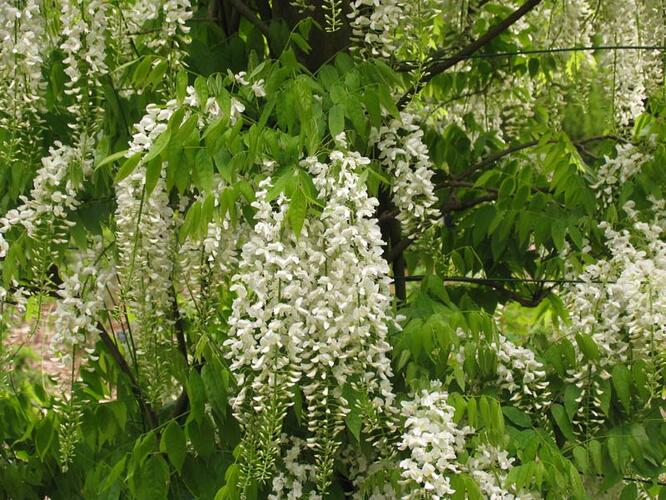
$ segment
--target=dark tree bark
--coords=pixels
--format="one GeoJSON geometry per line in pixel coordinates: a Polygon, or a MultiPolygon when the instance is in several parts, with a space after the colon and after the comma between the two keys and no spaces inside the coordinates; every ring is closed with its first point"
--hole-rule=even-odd
{"type": "Polygon", "coordinates": [[[326,31],[325,9],[321,0],[310,0],[309,5],[313,8],[304,12],[300,12],[290,4],[288,0],[273,0],[273,19],[283,19],[292,30],[303,18],[312,17],[315,21],[310,34],[310,42],[313,49],[309,54],[301,54],[301,60],[311,71],[315,71],[324,64],[333,58],[335,54],[348,48],[350,44],[351,30],[347,16],[351,11],[350,0],[341,0],[342,14],[340,18],[342,22],[342,28],[332,33],[326,31]]]}

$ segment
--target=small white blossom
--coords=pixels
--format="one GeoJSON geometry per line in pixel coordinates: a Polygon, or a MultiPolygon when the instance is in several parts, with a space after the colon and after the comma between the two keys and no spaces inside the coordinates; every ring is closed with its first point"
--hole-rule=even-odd
{"type": "Polygon", "coordinates": [[[267,414],[277,389],[283,408],[293,405],[293,389],[298,383],[305,397],[308,428],[312,437],[308,442],[315,452],[330,459],[350,405],[341,393],[348,384],[368,394],[379,412],[388,412],[394,399],[390,382],[391,370],[387,327],[391,320],[388,267],[382,256],[381,236],[374,213],[378,201],[369,196],[356,171],[370,161],[357,153],[335,151],[330,154],[330,163],[321,163],[315,157],[304,160],[301,165],[312,173],[319,198],[326,201],[320,217],[306,219],[299,237],[283,227],[288,206],[286,198],[280,195],[272,204],[266,199],[270,178],[262,182],[254,205],[256,209],[254,230],[243,247],[237,275],[233,279],[232,289],[237,296],[233,303],[229,337],[225,344],[231,360],[230,368],[242,390],[232,400],[232,407],[244,425],[252,425],[252,414],[267,414]],[[331,445],[323,451],[323,440],[331,445]]]}
{"type": "Polygon", "coordinates": [[[379,152],[379,159],[393,180],[392,193],[394,202],[399,211],[398,218],[403,223],[403,228],[408,234],[427,223],[433,222],[438,216],[438,211],[435,206],[437,199],[434,193],[434,187],[431,179],[434,174],[428,151],[422,140],[423,132],[414,122],[415,117],[410,114],[403,112],[400,120],[392,119],[388,125],[382,126],[379,130],[373,129],[371,144],[375,144],[379,152]]]}
{"type": "Polygon", "coordinates": [[[441,499],[454,494],[455,490],[451,487],[449,475],[460,472],[460,466],[457,461],[458,455],[464,448],[466,436],[473,431],[468,427],[459,428],[453,421],[455,409],[447,403],[448,395],[442,388],[441,382],[436,381],[431,383],[430,389],[416,393],[412,399],[401,403],[402,413],[406,418],[403,435],[398,448],[409,452],[409,456],[400,462],[401,474],[407,485],[415,484],[418,489],[413,493],[402,498],[419,498],[419,490],[426,490],[430,498],[441,499]]]}
{"type": "Polygon", "coordinates": [[[264,87],[264,81],[265,80],[261,79],[252,84],[251,87],[252,92],[253,92],[256,97],[265,97],[266,93],[264,87]]]}
{"type": "Polygon", "coordinates": [[[597,172],[597,181],[590,186],[596,191],[597,198],[601,199],[605,206],[611,204],[618,194],[624,183],[640,171],[647,159],[636,147],[631,144],[618,144],[616,147],[616,155],[613,159],[605,155],[604,162],[599,168],[597,172]]]}

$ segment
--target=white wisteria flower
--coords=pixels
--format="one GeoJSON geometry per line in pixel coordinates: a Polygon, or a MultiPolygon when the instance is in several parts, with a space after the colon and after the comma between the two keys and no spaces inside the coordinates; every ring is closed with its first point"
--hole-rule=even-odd
{"type": "Polygon", "coordinates": [[[402,498],[419,498],[422,488],[432,499],[442,499],[454,494],[455,490],[451,487],[449,475],[460,472],[461,468],[458,462],[458,454],[464,449],[466,437],[473,430],[468,427],[458,427],[453,420],[455,409],[447,403],[448,395],[443,389],[440,381],[433,381],[428,389],[425,389],[414,395],[412,399],[401,403],[402,413],[406,418],[403,435],[398,449],[409,451],[409,456],[401,461],[402,477],[407,485],[415,485],[416,489],[402,498]]]}
{"type": "Polygon", "coordinates": [[[373,129],[370,144],[376,146],[379,152],[379,160],[393,179],[392,191],[393,201],[399,211],[398,217],[408,234],[419,228],[436,221],[439,213],[436,207],[437,198],[434,192],[432,163],[427,148],[423,142],[423,131],[415,122],[415,116],[402,111],[400,120],[392,119],[388,125],[382,126],[379,130],[373,129]]]}
{"type": "MultiPolygon", "coordinates": [[[[243,247],[239,268],[232,287],[237,296],[233,303],[229,339],[225,342],[231,361],[230,367],[241,390],[232,400],[232,405],[241,422],[250,427],[257,415],[259,419],[273,418],[275,432],[279,431],[286,409],[293,404],[297,383],[305,397],[310,446],[318,458],[317,482],[321,491],[328,480],[349,404],[343,395],[343,388],[350,387],[368,394],[377,411],[388,412],[394,399],[390,382],[391,372],[387,336],[392,317],[387,264],[382,257],[381,235],[374,214],[377,201],[369,196],[356,172],[370,161],[354,152],[333,151],[328,164],[309,157],[301,165],[311,172],[320,198],[326,201],[320,217],[307,219],[299,236],[283,227],[288,207],[287,199],[282,194],[271,204],[267,198],[270,179],[263,180],[253,206],[257,209],[255,229],[243,247]]],[[[277,452],[278,442],[269,445],[277,452]]]]}
{"type": "Polygon", "coordinates": [[[604,156],[604,162],[597,171],[597,181],[590,187],[596,191],[596,195],[606,206],[612,203],[625,183],[641,170],[648,158],[633,144],[628,143],[616,145],[616,156],[612,158],[608,156],[604,156]]]}
{"type": "Polygon", "coordinates": [[[64,365],[72,364],[73,356],[86,356],[85,348],[95,339],[98,328],[98,322],[108,320],[100,314],[107,309],[106,299],[115,287],[115,265],[106,266],[102,263],[107,260],[102,258],[105,251],[102,239],[98,237],[92,246],[73,259],[71,266],[59,287],[57,292],[59,297],[54,314],[54,326],[55,333],[51,339],[51,349],[57,360],[64,365]]]}
{"type": "Polygon", "coordinates": [[[68,175],[71,169],[77,165],[85,173],[89,172],[93,161],[90,156],[82,158],[80,150],[56,141],[50,149],[49,156],[42,159],[42,167],[37,171],[29,197],[21,196],[22,205],[8,211],[0,220],[0,233],[5,233],[17,225],[22,225],[29,236],[35,236],[37,230],[43,223],[43,219],[48,219],[47,224],[53,224],[52,217],[65,224],[71,224],[66,219],[66,215],[78,207],[77,192],[74,184],[68,175]]]}
{"type": "Polygon", "coordinates": [[[570,310],[571,322],[570,333],[589,335],[599,347],[602,367],[618,361],[656,356],[658,349],[666,344],[666,246],[664,239],[666,229],[666,214],[663,201],[653,201],[654,215],[651,220],[643,221],[639,219],[634,203],[630,201],[623,208],[631,224],[629,228],[618,230],[605,221],[601,223],[610,257],[587,265],[579,278],[583,282],[572,285],[565,298],[570,310]]]}

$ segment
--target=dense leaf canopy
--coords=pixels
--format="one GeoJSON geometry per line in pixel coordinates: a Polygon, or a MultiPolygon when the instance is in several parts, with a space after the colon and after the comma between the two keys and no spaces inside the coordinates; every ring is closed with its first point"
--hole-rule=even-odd
{"type": "Polygon", "coordinates": [[[405,498],[662,498],[666,493],[666,116],[665,72],[666,8],[661,0],[22,0],[2,0],[0,14],[0,498],[104,499],[405,498]]]}

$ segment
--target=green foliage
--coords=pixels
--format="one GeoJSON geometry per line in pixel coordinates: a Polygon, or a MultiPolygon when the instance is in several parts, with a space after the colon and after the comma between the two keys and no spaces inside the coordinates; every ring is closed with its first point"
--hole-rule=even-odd
{"type": "MultiPolygon", "coordinates": [[[[195,2],[189,45],[174,42],[164,54],[142,38],[162,22],[156,18],[142,22],[143,35],[131,35],[132,60],[107,56],[108,70],[89,92],[95,144],[67,166],[67,181],[80,202],[58,214],[50,207],[33,231],[16,222],[0,234],[3,285],[0,344],[0,498],[207,499],[267,498],[275,475],[288,473],[282,460],[290,438],[307,439],[304,389],[276,386],[263,414],[243,423],[231,401],[240,390],[224,351],[235,292],[230,285],[237,261],[228,261],[223,275],[204,257],[212,225],[219,224],[223,238],[253,226],[260,183],[270,176],[266,197],[270,203],[288,199],[282,230],[302,242],[309,223],[326,207],[312,176],[301,163],[306,156],[323,157],[342,143],[371,160],[358,175],[378,202],[377,214],[395,286],[404,285],[406,295],[393,303],[401,328],[390,326],[396,407],[434,380],[440,381],[454,412],[454,424],[474,429],[457,459],[466,465],[482,443],[506,450],[514,461],[503,487],[545,498],[591,498],[604,491],[621,491],[620,498],[663,497],[666,453],[665,346],[653,346],[652,357],[626,356],[605,364],[603,342],[587,331],[571,332],[565,280],[610,254],[600,220],[629,231],[634,225],[622,210],[630,199],[644,220],[664,193],[666,146],[663,94],[655,91],[631,128],[617,129],[606,86],[579,89],[573,76],[562,85],[555,75],[587,71],[604,78],[608,70],[585,70],[585,61],[568,55],[519,53],[537,49],[537,27],[528,22],[523,31],[507,30],[485,46],[479,54],[420,85],[426,64],[444,42],[447,51],[481,35],[512,11],[511,2],[461,2],[455,23],[425,9],[417,16],[425,31],[399,46],[388,60],[342,50],[322,61],[330,37],[349,36],[344,2],[330,0],[309,19],[248,17],[231,2],[195,2]],[[9,327],[27,321],[31,336],[51,327],[41,314],[63,298],[64,280],[83,251],[99,248],[90,267],[114,262],[118,277],[88,275],[78,292],[107,287],[109,299],[70,354],[67,382],[39,373],[9,337],[9,327]],[[380,159],[377,131],[402,118],[403,101],[415,89],[417,96],[407,109],[416,114],[431,160],[439,220],[428,221],[414,234],[402,234],[391,194],[398,181],[380,159]],[[159,195],[174,217],[168,314],[155,314],[144,329],[155,336],[139,347],[132,331],[138,316],[130,291],[149,289],[150,271],[136,278],[120,265],[122,253],[133,266],[144,239],[140,224],[159,195]],[[484,92],[500,81],[521,81],[542,89],[528,113],[517,104],[529,91],[527,85],[487,99],[505,101],[501,125],[493,126],[472,110],[440,108],[484,92]],[[647,160],[608,200],[598,186],[603,166],[629,141],[647,160]],[[148,103],[174,101],[166,126],[143,151],[126,149],[148,103]],[[118,191],[139,173],[141,202],[131,243],[118,241],[118,191]],[[179,259],[194,248],[199,276],[183,274],[179,259]],[[25,312],[13,301],[32,293],[25,312]],[[535,365],[512,364],[517,352],[535,365]],[[251,87],[261,81],[265,95],[251,87]]],[[[360,459],[377,465],[355,486],[363,499],[388,484],[400,488],[400,415],[382,415],[355,379],[338,388],[350,408],[335,425],[333,398],[320,397],[327,428],[303,452],[303,463],[316,466],[314,491],[328,492],[324,498],[344,498],[359,477],[349,464],[360,459]]],[[[67,91],[63,47],[52,46],[43,65],[45,99],[33,122],[41,140],[26,151],[11,150],[5,121],[0,122],[0,211],[5,219],[29,197],[38,162],[57,139],[71,145],[82,139],[68,129],[76,97],[67,91]]],[[[477,478],[465,470],[448,476],[457,498],[485,498],[477,478]]],[[[263,2],[242,2],[253,14],[263,2]]],[[[60,17],[48,14],[55,30],[60,17]]]]}

